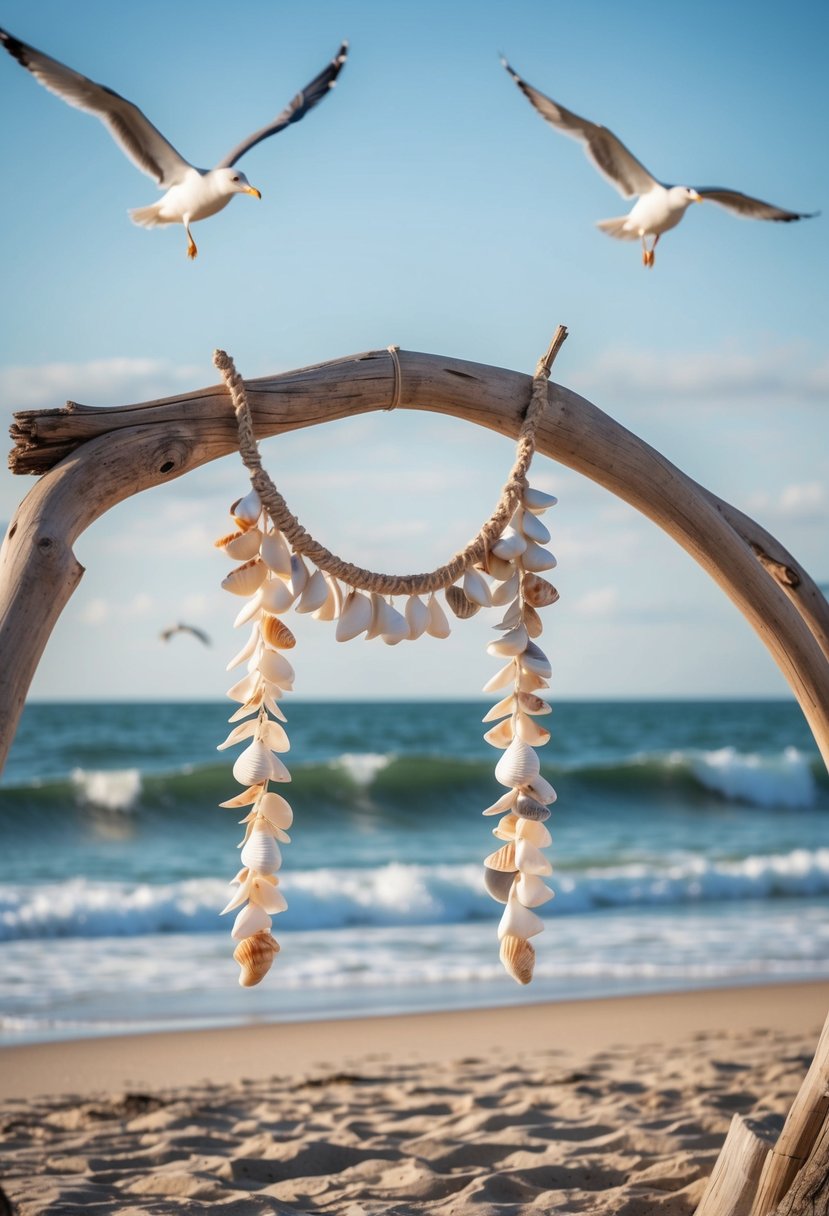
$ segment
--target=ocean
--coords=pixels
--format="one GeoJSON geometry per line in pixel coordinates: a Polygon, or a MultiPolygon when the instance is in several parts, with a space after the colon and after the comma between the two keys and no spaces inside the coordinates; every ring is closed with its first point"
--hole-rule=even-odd
{"type": "Polygon", "coordinates": [[[798,706],[787,701],[554,703],[550,744],[539,750],[543,774],[559,791],[551,816],[554,901],[544,906],[535,981],[523,989],[505,975],[498,958],[496,928],[502,909],[484,892],[481,861],[497,844],[481,811],[503,792],[492,776],[499,753],[482,740],[488,703],[315,703],[285,700],[292,785],[278,787],[296,815],[280,878],[289,908],[273,922],[282,950],[269,976],[255,990],[238,987],[229,917],[220,918],[238,863],[241,814],[216,805],[239,790],[230,773],[237,748],[217,753],[233,704],[46,704],[26,707],[0,789],[0,1044],[148,1030],[454,1008],[829,977],[829,781],[798,706]]]}

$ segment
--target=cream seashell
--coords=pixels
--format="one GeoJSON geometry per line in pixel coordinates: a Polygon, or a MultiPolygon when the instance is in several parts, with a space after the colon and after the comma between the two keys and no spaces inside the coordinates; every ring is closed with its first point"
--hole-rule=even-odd
{"type": "Polygon", "coordinates": [[[385,600],[381,594],[377,592],[370,593],[371,613],[371,622],[365,636],[365,640],[372,640],[381,636],[384,627],[387,605],[385,600]]]}
{"type": "Polygon", "coordinates": [[[529,642],[527,631],[523,624],[519,624],[499,638],[487,645],[487,653],[496,657],[518,656],[523,654],[529,642]]]}
{"type": "Polygon", "coordinates": [[[342,594],[337,580],[325,573],[324,577],[327,589],[326,599],[320,608],[313,613],[314,619],[318,620],[329,621],[336,619],[339,615],[342,604],[342,594]]]}
{"type": "Polygon", "coordinates": [[[241,967],[239,982],[240,986],[251,987],[259,983],[268,972],[280,947],[274,938],[267,931],[262,931],[242,940],[234,951],[233,958],[241,967]]]}
{"type": "Polygon", "coordinates": [[[528,985],[532,981],[535,959],[535,952],[533,946],[524,939],[510,934],[502,937],[500,949],[500,958],[506,970],[510,976],[523,985],[528,985]]]}
{"type": "Polygon", "coordinates": [[[309,579],[309,572],[301,556],[295,553],[290,557],[290,585],[295,597],[300,595],[303,591],[309,579]]]}
{"type": "Polygon", "coordinates": [[[489,869],[508,872],[515,872],[518,868],[515,863],[515,844],[511,841],[486,857],[483,864],[489,869]]]}
{"type": "Polygon", "coordinates": [[[551,707],[548,703],[532,693],[528,692],[519,692],[516,696],[522,712],[534,715],[546,715],[552,712],[551,707]]]}
{"type": "Polygon", "coordinates": [[[233,628],[238,628],[247,623],[258,618],[261,614],[262,597],[263,586],[240,610],[233,623],[233,628]]]}
{"type": "Polygon", "coordinates": [[[338,622],[335,636],[338,642],[345,642],[365,632],[371,624],[372,612],[372,604],[368,597],[356,590],[351,590],[347,596],[343,605],[338,622]]]}
{"type": "Polygon", "coordinates": [[[227,808],[234,809],[253,804],[261,796],[261,785],[252,786],[233,797],[219,804],[220,808],[227,808]]]}
{"type": "Polygon", "coordinates": [[[260,635],[259,630],[259,626],[255,625],[247,642],[242,648],[227,665],[226,670],[229,671],[247,661],[251,656],[255,650],[258,644],[260,635]]]}
{"type": "Polygon", "coordinates": [[[557,793],[549,782],[547,782],[540,774],[527,783],[527,792],[537,801],[543,804],[549,804],[554,803],[557,799],[557,793]]]}
{"type": "Polygon", "coordinates": [[[242,864],[251,870],[263,873],[272,873],[280,868],[282,863],[281,851],[274,837],[269,833],[259,830],[254,830],[245,844],[240,855],[242,864]]]}
{"type": "Polygon", "coordinates": [[[470,601],[482,607],[489,607],[492,602],[490,589],[486,581],[479,571],[474,568],[470,568],[465,572],[463,580],[463,590],[470,601]]]}
{"type": "Polygon", "coordinates": [[[442,639],[448,637],[450,633],[450,628],[449,623],[434,593],[431,593],[428,603],[429,620],[426,631],[430,636],[442,639]]]}
{"type": "Polygon", "coordinates": [[[540,572],[555,568],[558,563],[552,553],[533,542],[529,541],[521,559],[522,564],[525,571],[534,572],[540,572]]]}
{"type": "Polygon", "coordinates": [[[497,629],[507,631],[515,628],[522,623],[522,611],[520,599],[516,598],[509,606],[505,614],[495,627],[497,629]]]}
{"type": "Polygon", "coordinates": [[[492,692],[500,689],[513,682],[516,672],[515,662],[510,662],[502,668],[492,677],[487,682],[483,687],[483,692],[492,692]]]}
{"type": "Polygon", "coordinates": [[[509,561],[524,554],[527,544],[523,536],[508,526],[497,541],[492,545],[491,550],[494,555],[504,560],[509,561]]]}
{"type": "Polygon", "coordinates": [[[528,511],[522,511],[519,527],[526,539],[542,545],[550,541],[551,537],[549,530],[537,516],[528,511]]]}
{"type": "Polygon", "coordinates": [[[535,874],[529,874],[521,873],[515,883],[515,897],[525,908],[533,908],[538,907],[546,903],[554,897],[554,893],[543,881],[541,877],[535,874]]]}
{"type": "Polygon", "coordinates": [[[510,789],[492,805],[481,812],[485,816],[500,814],[510,809],[514,804],[519,796],[519,791],[514,789],[510,789]]]}
{"type": "Polygon", "coordinates": [[[516,823],[516,840],[524,840],[540,849],[550,846],[552,842],[551,834],[543,822],[529,818],[519,817],[516,823]]]}
{"type": "Polygon", "coordinates": [[[227,697],[242,704],[246,704],[253,696],[257,689],[260,678],[258,672],[250,672],[231,687],[226,693],[227,697]]]}
{"type": "Polygon", "coordinates": [[[526,940],[544,930],[544,922],[535,913],[521,904],[515,895],[514,888],[499,924],[498,931],[499,941],[508,936],[513,936],[526,940]]]}
{"type": "Polygon", "coordinates": [[[251,719],[235,727],[228,735],[223,742],[217,745],[217,750],[223,750],[243,740],[251,737],[255,734],[257,727],[257,722],[251,719]]]}
{"type": "Polygon", "coordinates": [[[287,624],[274,615],[265,614],[260,624],[261,636],[266,645],[280,650],[291,649],[296,645],[296,639],[287,624]]]}
{"type": "Polygon", "coordinates": [[[543,623],[537,611],[530,605],[525,603],[523,609],[523,621],[529,636],[532,639],[539,637],[543,631],[543,623]]]}
{"type": "Polygon", "coordinates": [[[247,494],[233,503],[230,509],[230,513],[236,521],[238,526],[245,531],[257,523],[262,512],[262,506],[261,501],[255,489],[251,489],[247,494]]]}
{"type": "Polygon", "coordinates": [[[236,722],[252,714],[257,713],[263,702],[264,685],[261,685],[250,700],[239,707],[227,720],[231,723],[236,722]]]}
{"type": "Polygon", "coordinates": [[[258,659],[258,669],[265,680],[282,688],[290,688],[295,678],[295,673],[290,663],[281,652],[274,650],[264,650],[258,659]]]}
{"type": "Polygon", "coordinates": [[[291,555],[290,550],[281,532],[274,530],[264,535],[261,542],[260,552],[262,559],[272,572],[287,578],[291,573],[291,555]]]}
{"type": "Polygon", "coordinates": [[[493,836],[499,839],[510,841],[514,840],[517,821],[517,816],[511,812],[503,817],[492,831],[493,836]]]}
{"type": "Polygon", "coordinates": [[[293,821],[293,812],[289,803],[281,796],[273,792],[266,792],[257,805],[258,812],[266,817],[271,824],[282,829],[286,829],[290,827],[293,821]]]}
{"type": "Polygon", "coordinates": [[[409,638],[416,641],[425,631],[429,622],[429,609],[417,595],[411,595],[406,602],[405,613],[409,628],[409,638]]]}
{"type": "Polygon", "coordinates": [[[321,609],[326,604],[330,591],[322,571],[316,569],[311,575],[300,597],[295,609],[297,613],[311,613],[321,609]]]}
{"type": "Polygon", "coordinates": [[[516,690],[520,692],[531,692],[538,689],[545,689],[549,688],[549,684],[547,680],[534,672],[528,671],[521,669],[518,677],[516,681],[516,690]]]}
{"type": "Polygon", "coordinates": [[[267,875],[256,877],[251,884],[249,897],[251,902],[262,908],[266,912],[272,916],[288,909],[287,901],[278,886],[273,882],[268,880],[273,876],[267,875]]]}
{"type": "Polygon", "coordinates": [[[539,848],[525,839],[516,840],[515,853],[516,868],[523,873],[539,875],[548,875],[552,873],[552,866],[549,860],[539,848]]]}
{"type": "Polygon", "coordinates": [[[515,733],[526,743],[535,747],[544,745],[549,741],[550,732],[537,723],[532,717],[519,713],[516,720],[515,733]]]}
{"type": "Polygon", "coordinates": [[[530,511],[534,513],[540,513],[557,504],[558,499],[553,495],[531,487],[527,487],[522,496],[523,505],[530,511]]]}
{"type": "Polygon", "coordinates": [[[271,578],[263,586],[260,592],[261,607],[266,611],[273,614],[283,613],[289,609],[294,601],[295,597],[291,587],[279,578],[271,578]]]}
{"type": "Polygon", "coordinates": [[[511,742],[515,733],[512,718],[506,718],[483,735],[484,740],[494,747],[499,748],[506,748],[511,742]]]}
{"type": "Polygon", "coordinates": [[[445,591],[445,597],[448,605],[456,617],[460,619],[468,619],[475,615],[480,609],[480,605],[469,598],[464,590],[457,586],[450,586],[445,591]]]}
{"type": "Polygon", "coordinates": [[[214,542],[215,547],[219,548],[234,561],[246,561],[256,556],[259,552],[261,538],[262,534],[258,528],[254,527],[247,531],[237,531],[220,538],[214,542]]]}
{"type": "Polygon", "coordinates": [[[524,793],[518,793],[514,805],[516,815],[523,819],[541,822],[548,820],[551,813],[543,803],[524,793]]]}
{"type": "Polygon", "coordinates": [[[503,904],[507,903],[515,877],[515,872],[498,871],[493,869],[485,868],[483,877],[486,890],[494,899],[503,904]]]}
{"type": "Polygon", "coordinates": [[[547,657],[537,644],[530,641],[521,655],[519,661],[522,668],[545,679],[551,677],[551,665],[547,657]]]}
{"type": "Polygon", "coordinates": [[[234,764],[232,772],[235,780],[245,787],[262,784],[272,778],[275,758],[264,743],[259,740],[254,740],[237,758],[234,764]]]}
{"type": "Polygon", "coordinates": [[[484,568],[489,575],[500,582],[510,579],[515,572],[515,567],[512,562],[503,558],[499,557],[491,551],[485,555],[484,562],[484,568]]]}
{"type": "Polygon", "coordinates": [[[514,694],[509,694],[500,701],[486,714],[482,720],[483,723],[496,720],[512,713],[515,706],[515,698],[514,694]]]}
{"type": "Polygon", "coordinates": [[[235,920],[231,934],[234,939],[241,940],[264,930],[269,930],[272,922],[270,915],[266,913],[264,909],[257,905],[248,903],[239,913],[235,920]]]}
{"type": "Polygon", "coordinates": [[[267,568],[260,559],[255,558],[232,570],[222,581],[221,585],[223,589],[237,595],[244,596],[251,596],[263,583],[267,574],[267,568]]]}
{"type": "Polygon", "coordinates": [[[520,587],[520,573],[514,569],[514,573],[506,580],[493,590],[492,595],[492,602],[493,606],[502,606],[511,602],[518,594],[520,587]]]}
{"type": "Polygon", "coordinates": [[[526,784],[538,775],[540,767],[538,757],[532,748],[516,737],[503,754],[495,768],[495,778],[500,784],[515,788],[526,784]]]}
{"type": "Polygon", "coordinates": [[[526,602],[537,609],[551,605],[559,599],[559,594],[556,588],[547,580],[536,574],[530,573],[525,575],[523,586],[523,593],[526,602]]]}
{"type": "Polygon", "coordinates": [[[395,645],[409,637],[409,626],[405,616],[396,609],[393,604],[386,604],[386,610],[384,614],[384,626],[381,636],[386,645],[395,645]]]}
{"type": "Polygon", "coordinates": [[[261,737],[269,749],[275,752],[286,752],[290,750],[290,743],[287,734],[280,722],[268,721],[261,733],[261,737]]]}

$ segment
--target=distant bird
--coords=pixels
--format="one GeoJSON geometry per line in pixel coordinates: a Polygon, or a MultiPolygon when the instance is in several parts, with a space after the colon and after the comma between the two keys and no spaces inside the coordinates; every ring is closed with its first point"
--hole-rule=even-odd
{"type": "Polygon", "coordinates": [[[116,142],[137,167],[157,181],[159,187],[168,191],[157,203],[128,212],[135,223],[148,228],[174,223],[183,223],[188,239],[187,257],[194,259],[198,253],[190,231],[190,224],[216,214],[226,206],[235,194],[244,193],[261,198],[260,191],[251,185],[245,175],[234,168],[238,160],[255,145],[303,118],[332,88],[346,60],[348,43],[344,42],[332,62],[300,92],[273,121],[244,140],[211,170],[198,169],[183,158],[135,105],[107,87],[94,82],[0,29],[0,41],[7,51],[43,85],[72,106],[94,114],[103,122],[116,142]]]}
{"type": "Polygon", "coordinates": [[[182,623],[179,623],[162,631],[159,636],[164,642],[168,642],[175,634],[185,632],[192,634],[197,639],[207,646],[211,646],[211,641],[209,637],[206,633],[194,626],[182,623]]]}
{"type": "Polygon", "coordinates": [[[818,213],[800,213],[789,211],[731,189],[716,187],[671,186],[658,182],[611,131],[571,112],[524,81],[502,56],[501,62],[521,90],[541,116],[564,133],[581,141],[588,157],[625,198],[639,196],[629,215],[600,221],[596,225],[609,236],[622,240],[641,240],[643,265],[650,268],[654,265],[655,249],[661,235],[677,225],[690,204],[710,200],[745,218],[789,222],[812,217],[818,213]],[[654,239],[649,249],[647,245],[648,236],[654,239]]]}

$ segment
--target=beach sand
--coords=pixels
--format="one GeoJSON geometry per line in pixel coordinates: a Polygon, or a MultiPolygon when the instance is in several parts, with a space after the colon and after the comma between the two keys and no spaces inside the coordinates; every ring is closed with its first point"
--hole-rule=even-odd
{"type": "Polygon", "coordinates": [[[330,1212],[337,1216],[446,1214],[605,1213],[620,1216],[691,1216],[701,1195],[734,1112],[776,1134],[808,1066],[829,1004],[829,984],[800,984],[420,1015],[125,1037],[8,1048],[0,1051],[1,1181],[21,1213],[226,1213],[233,1216],[330,1212]]]}

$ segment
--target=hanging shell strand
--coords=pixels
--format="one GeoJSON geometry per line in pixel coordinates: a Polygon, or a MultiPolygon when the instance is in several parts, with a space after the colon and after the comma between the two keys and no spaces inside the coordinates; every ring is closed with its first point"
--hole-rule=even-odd
{"type": "Polygon", "coordinates": [[[539,516],[557,501],[553,496],[525,485],[520,506],[488,555],[487,570],[501,583],[492,593],[492,602],[507,609],[497,627],[502,635],[486,647],[489,654],[508,661],[484,687],[486,692],[512,688],[486,715],[483,722],[498,722],[483,736],[488,743],[504,751],[495,768],[495,778],[509,790],[482,814],[502,816],[492,833],[503,844],[485,859],[485,885],[491,896],[506,906],[498,927],[501,961],[510,975],[521,984],[529,984],[533,974],[536,953],[529,939],[544,930],[544,923],[535,910],[554,896],[544,880],[553,870],[542,850],[553,842],[545,823],[557,793],[540,774],[540,764],[535,748],[546,744],[551,734],[537,719],[551,712],[550,707],[536,692],[549,687],[550,662],[535,641],[543,629],[537,610],[558,600],[558,591],[540,574],[555,567],[555,557],[544,547],[551,537],[539,516]]]}

